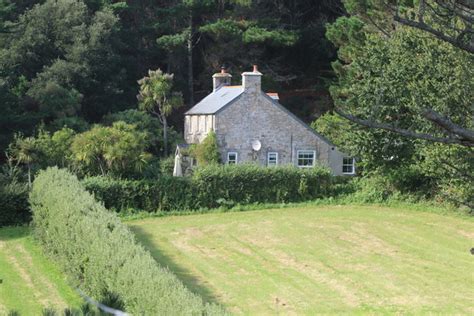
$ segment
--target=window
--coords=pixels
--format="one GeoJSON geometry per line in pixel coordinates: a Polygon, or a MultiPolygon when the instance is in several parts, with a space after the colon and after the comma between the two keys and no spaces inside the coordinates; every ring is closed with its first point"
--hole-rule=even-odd
{"type": "Polygon", "coordinates": [[[355,172],[355,159],[351,157],[344,157],[343,160],[342,168],[342,172],[345,174],[354,174],[355,172]]]}
{"type": "Polygon", "coordinates": [[[236,152],[228,152],[227,157],[227,163],[230,164],[236,164],[238,159],[238,153],[236,152]]]}
{"type": "Polygon", "coordinates": [[[278,153],[276,152],[268,152],[267,159],[267,166],[274,166],[278,164],[278,153]]]}
{"type": "Polygon", "coordinates": [[[297,153],[297,163],[298,167],[313,167],[315,163],[315,151],[309,150],[298,150],[297,153]]]}

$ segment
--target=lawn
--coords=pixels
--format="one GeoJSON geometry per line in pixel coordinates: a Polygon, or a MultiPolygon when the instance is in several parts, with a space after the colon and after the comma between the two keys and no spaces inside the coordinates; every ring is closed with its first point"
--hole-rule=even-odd
{"type": "Polygon", "coordinates": [[[247,314],[381,313],[441,313],[474,314],[474,256],[470,254],[470,248],[474,246],[474,220],[465,218],[418,211],[371,206],[319,206],[299,208],[152,218],[128,222],[131,228],[159,262],[169,267],[189,288],[203,296],[206,300],[223,304],[229,311],[247,314]]]}
{"type": "Polygon", "coordinates": [[[49,307],[53,308],[59,311],[67,307],[79,307],[82,303],[81,299],[72,288],[68,286],[64,276],[52,262],[43,256],[38,245],[35,244],[27,228],[0,228],[0,315],[4,315],[13,310],[19,311],[21,315],[40,315],[43,309],[49,307]]]}

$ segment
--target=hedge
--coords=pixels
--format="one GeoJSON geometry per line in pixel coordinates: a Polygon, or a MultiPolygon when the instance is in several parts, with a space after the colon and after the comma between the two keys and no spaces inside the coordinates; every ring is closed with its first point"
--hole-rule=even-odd
{"type": "Polygon", "coordinates": [[[4,226],[13,225],[21,225],[27,223],[31,220],[31,214],[29,209],[28,198],[28,190],[26,185],[18,184],[8,184],[4,186],[0,186],[0,227],[4,226]]]}
{"type": "Polygon", "coordinates": [[[126,209],[135,209],[146,210],[151,212],[161,210],[166,211],[180,209],[194,209],[196,206],[191,181],[187,178],[180,178],[168,176],[160,177],[156,181],[142,180],[124,180],[98,176],[84,179],[82,182],[87,190],[95,195],[97,199],[104,203],[106,208],[118,211],[126,209]]]}
{"type": "Polygon", "coordinates": [[[30,199],[33,216],[34,234],[44,249],[63,269],[75,285],[88,295],[98,300],[110,294],[116,295],[122,302],[127,312],[134,315],[220,315],[226,312],[218,306],[205,303],[200,297],[192,293],[168,270],[159,266],[147,251],[138,243],[126,225],[122,224],[116,215],[105,208],[102,204],[95,201],[93,195],[87,192],[75,176],[66,171],[53,167],[41,172],[34,181],[30,199]]]}
{"type": "Polygon", "coordinates": [[[251,164],[244,164],[240,165],[212,165],[197,169],[193,175],[192,181],[196,191],[196,197],[200,204],[209,207],[216,207],[220,201],[243,204],[256,203],[266,203],[295,202],[320,198],[331,194],[331,175],[328,169],[320,167],[305,169],[296,168],[292,166],[274,167],[269,168],[251,164]]]}
{"type": "Polygon", "coordinates": [[[320,167],[308,169],[301,169],[293,167],[279,167],[269,168],[246,164],[241,165],[211,165],[197,169],[191,178],[167,177],[162,177],[152,181],[120,180],[103,177],[85,178],[83,182],[87,190],[91,192],[110,209],[120,210],[132,208],[148,211],[193,210],[204,208],[213,208],[225,205],[259,203],[297,202],[336,195],[337,191],[336,178],[332,177],[328,169],[320,167]]]}

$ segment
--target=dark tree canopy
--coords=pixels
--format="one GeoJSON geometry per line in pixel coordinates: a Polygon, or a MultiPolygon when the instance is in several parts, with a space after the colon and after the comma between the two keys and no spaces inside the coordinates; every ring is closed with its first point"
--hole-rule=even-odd
{"type": "Polygon", "coordinates": [[[170,116],[169,122],[180,131],[182,124],[182,113],[212,89],[210,76],[224,64],[237,75],[256,62],[265,73],[264,84],[266,89],[289,91],[288,105],[310,121],[317,112],[315,92],[324,94],[324,78],[331,78],[330,63],[336,52],[325,36],[325,23],[333,21],[344,12],[339,1],[332,0],[318,1],[230,1],[144,0],[129,1],[101,0],[0,0],[0,101],[4,104],[1,115],[3,129],[0,133],[2,153],[16,130],[31,135],[42,120],[49,126],[61,127],[56,122],[65,122],[70,117],[78,117],[90,123],[99,122],[105,114],[137,107],[137,80],[145,76],[149,69],[159,69],[174,74],[176,89],[183,92],[185,108],[170,116]]]}
{"type": "MultiPolygon", "coordinates": [[[[345,2],[346,7],[351,16],[341,18],[328,28],[328,37],[340,48],[339,57],[352,71],[339,72],[340,78],[347,78],[353,74],[359,64],[364,64],[365,51],[376,52],[370,45],[372,37],[391,42],[397,41],[397,36],[407,28],[416,30],[401,40],[408,45],[392,57],[401,59],[393,61],[401,67],[405,67],[419,52],[415,50],[406,59],[402,59],[404,51],[413,47],[409,43],[417,44],[431,42],[431,46],[422,49],[419,60],[426,56],[423,62],[435,69],[433,73],[435,79],[439,73],[436,67],[450,67],[458,64],[463,70],[459,75],[455,73],[447,74],[447,78],[465,79],[462,93],[468,97],[462,100],[445,100],[443,105],[437,105],[442,96],[434,102],[423,102],[419,99],[412,105],[391,101],[387,104],[381,91],[377,100],[367,107],[376,110],[381,107],[390,107],[398,109],[409,108],[413,126],[403,126],[398,119],[385,119],[376,115],[358,115],[341,106],[336,106],[335,111],[345,118],[365,127],[389,131],[407,137],[448,144],[456,144],[474,148],[474,131],[472,125],[474,110],[470,99],[472,88],[469,78],[473,64],[472,45],[474,40],[472,26],[474,15],[473,6],[465,1],[452,1],[422,0],[414,3],[410,1],[350,0],[345,2]],[[447,44],[453,47],[452,51],[439,60],[431,58],[430,54],[440,48],[439,55],[447,44]],[[428,125],[432,127],[429,131],[423,128],[428,125]],[[447,61],[442,58],[452,59],[447,61]]],[[[356,75],[352,82],[362,79],[365,84],[372,85],[370,81],[356,75]]],[[[406,73],[406,80],[418,79],[414,73],[406,73]]],[[[384,86],[390,86],[391,82],[386,82],[384,86]]],[[[437,90],[433,85],[429,91],[437,90]]],[[[445,82],[440,82],[442,86],[446,88],[445,82]]],[[[370,65],[375,70],[376,65],[370,65]]],[[[342,68],[336,65],[336,70],[342,68]]],[[[337,95],[336,99],[343,100],[337,95]]]]}

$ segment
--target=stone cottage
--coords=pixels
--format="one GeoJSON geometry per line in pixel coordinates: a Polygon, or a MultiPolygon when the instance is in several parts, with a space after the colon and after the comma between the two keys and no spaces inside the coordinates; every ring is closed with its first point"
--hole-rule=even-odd
{"type": "MultiPolygon", "coordinates": [[[[318,164],[327,165],[335,175],[347,175],[355,173],[354,159],[341,152],[328,140],[316,132],[280,104],[278,94],[274,93],[264,93],[261,88],[261,74],[255,65],[253,71],[242,73],[242,85],[236,86],[231,85],[231,75],[223,70],[213,75],[213,92],[185,113],[184,137],[187,145],[201,142],[212,129],[216,132],[222,162],[230,164],[255,162],[265,166],[284,165],[290,164],[302,168],[310,168],[318,164]]],[[[183,174],[180,165],[183,160],[181,153],[183,146],[178,146],[176,153],[175,166],[175,175],[183,174]]]]}

